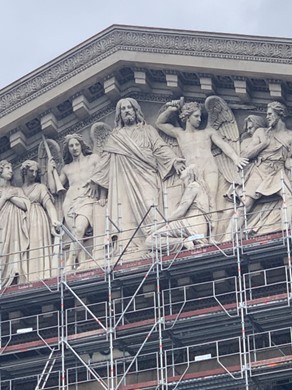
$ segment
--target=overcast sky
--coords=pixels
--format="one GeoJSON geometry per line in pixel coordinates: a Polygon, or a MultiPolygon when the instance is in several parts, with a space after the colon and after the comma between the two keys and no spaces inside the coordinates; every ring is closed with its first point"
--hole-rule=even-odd
{"type": "Polygon", "coordinates": [[[1,56],[0,89],[20,78],[113,24],[124,24],[141,26],[175,28],[200,31],[223,32],[292,38],[292,0],[125,0],[0,0],[1,10],[0,36],[1,56]]]}

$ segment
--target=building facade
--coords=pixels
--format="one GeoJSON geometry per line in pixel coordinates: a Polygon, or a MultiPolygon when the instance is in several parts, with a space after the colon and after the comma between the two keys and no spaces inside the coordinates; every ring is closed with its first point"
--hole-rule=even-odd
{"type": "Polygon", "coordinates": [[[287,389],[291,386],[292,354],[291,299],[292,281],[290,249],[292,192],[291,188],[292,106],[292,40],[286,39],[114,25],[0,91],[0,184],[1,312],[0,389],[85,389],[287,389]]]}

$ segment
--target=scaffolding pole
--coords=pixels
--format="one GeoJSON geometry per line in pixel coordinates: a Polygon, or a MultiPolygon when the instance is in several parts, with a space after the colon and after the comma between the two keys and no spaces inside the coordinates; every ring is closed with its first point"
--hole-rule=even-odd
{"type": "MultiPolygon", "coordinates": [[[[133,300],[151,272],[153,272],[153,280],[156,284],[156,298],[154,302],[155,322],[145,339],[139,345],[138,350],[118,385],[125,379],[135,361],[142,350],[152,332],[157,332],[158,344],[158,362],[157,373],[158,385],[161,390],[166,390],[168,386],[167,379],[167,364],[165,353],[163,326],[165,322],[165,313],[163,309],[162,288],[161,284],[163,268],[163,255],[160,249],[159,236],[155,234],[155,248],[152,252],[152,262],[147,269],[146,273],[129,302],[122,311],[120,316],[116,322],[114,310],[113,285],[115,268],[148,214],[152,210],[154,214],[154,229],[157,230],[157,216],[159,212],[155,206],[151,206],[129,240],[127,244],[115,263],[114,250],[111,240],[110,229],[111,220],[107,209],[106,216],[106,249],[105,258],[106,262],[105,273],[105,281],[107,285],[108,300],[107,304],[106,327],[67,282],[66,275],[66,262],[64,256],[64,242],[60,238],[59,263],[59,273],[57,279],[60,304],[60,328],[58,344],[61,351],[61,379],[60,390],[68,390],[66,363],[66,349],[71,351],[74,355],[102,386],[106,390],[117,390],[116,386],[118,374],[115,369],[114,346],[115,332],[122,319],[127,313],[133,300]],[[110,352],[109,363],[110,369],[107,383],[84,361],[68,342],[67,335],[67,320],[65,308],[65,293],[66,289],[80,303],[107,335],[107,340],[110,352]]],[[[245,382],[245,389],[249,390],[250,368],[248,361],[249,348],[246,332],[246,311],[245,295],[246,291],[242,267],[242,230],[238,220],[239,216],[235,184],[233,184],[234,226],[233,249],[236,258],[237,272],[236,277],[238,284],[236,291],[237,309],[240,313],[242,349],[239,353],[241,364],[241,372],[245,382]]],[[[282,188],[283,206],[288,262],[288,268],[290,287],[290,294],[288,298],[292,299],[292,288],[290,242],[291,238],[290,225],[287,209],[285,184],[282,176],[282,188]]],[[[52,349],[38,383],[36,389],[43,388],[52,370],[47,370],[55,349],[52,349]]],[[[244,207],[244,224],[245,234],[247,234],[247,224],[246,211],[244,207]]],[[[64,226],[63,230],[73,239],[73,235],[64,226]]],[[[216,299],[216,291],[213,283],[213,298],[216,299]]],[[[183,379],[182,377],[177,383],[177,387],[183,379]]],[[[86,248],[81,248],[90,255],[86,248]]],[[[224,310],[223,305],[217,300],[220,305],[224,310]]],[[[157,346],[157,338],[154,345],[157,346]]],[[[174,263],[170,261],[171,265],[167,269],[174,263]]]]}
{"type": "Polygon", "coordinates": [[[61,390],[66,390],[66,380],[65,357],[65,344],[66,340],[65,335],[65,304],[64,293],[65,285],[64,283],[66,279],[65,270],[65,260],[63,250],[63,241],[61,238],[60,245],[60,249],[59,253],[60,259],[59,263],[60,267],[59,269],[60,273],[59,272],[60,295],[60,323],[61,331],[60,335],[61,357],[61,390]]]}
{"type": "MultiPolygon", "coordinates": [[[[286,192],[286,185],[284,179],[283,171],[281,171],[281,183],[282,191],[283,207],[282,207],[284,215],[284,229],[286,238],[287,254],[287,263],[289,278],[289,287],[290,285],[289,294],[289,302],[291,305],[292,295],[292,274],[291,253],[291,243],[290,245],[291,239],[291,210],[287,210],[289,206],[291,209],[291,204],[287,205],[286,192]]],[[[291,199],[291,195],[290,193],[290,197],[291,199]]]]}
{"type": "Polygon", "coordinates": [[[242,275],[241,264],[241,250],[240,239],[241,229],[239,229],[238,220],[238,213],[237,204],[235,183],[233,181],[233,196],[234,210],[235,220],[234,218],[235,226],[235,244],[237,267],[237,272],[239,287],[239,306],[241,322],[242,342],[243,365],[241,368],[244,374],[245,382],[245,389],[249,390],[249,379],[248,375],[247,354],[247,341],[245,327],[245,311],[244,296],[242,275]]]}
{"type": "Polygon", "coordinates": [[[110,250],[111,245],[110,240],[110,223],[109,214],[107,208],[106,217],[106,241],[107,245],[106,260],[107,263],[106,268],[106,276],[108,284],[108,327],[107,332],[109,340],[110,358],[110,377],[109,390],[115,390],[115,374],[114,370],[113,341],[114,334],[113,323],[113,318],[114,310],[113,312],[112,291],[112,279],[113,275],[111,271],[112,271],[112,267],[111,262],[112,260],[111,255],[111,251],[113,254],[113,248],[110,250]]]}
{"type": "MultiPolygon", "coordinates": [[[[158,370],[159,374],[159,382],[161,390],[165,390],[164,370],[165,372],[164,363],[164,355],[163,338],[162,327],[164,322],[163,311],[161,304],[161,286],[160,275],[162,268],[161,254],[158,253],[158,247],[157,242],[158,238],[156,234],[155,241],[155,250],[153,253],[155,257],[154,262],[156,270],[156,291],[157,297],[155,301],[157,304],[157,312],[158,326],[159,348],[159,366],[158,370]]],[[[157,229],[157,209],[155,208],[153,209],[154,215],[154,224],[155,232],[157,229]]]]}

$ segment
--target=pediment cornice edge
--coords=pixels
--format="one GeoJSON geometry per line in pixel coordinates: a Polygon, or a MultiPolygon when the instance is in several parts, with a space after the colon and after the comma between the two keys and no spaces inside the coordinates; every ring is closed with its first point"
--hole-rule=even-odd
{"type": "Polygon", "coordinates": [[[62,56],[41,68],[30,77],[15,83],[0,92],[0,118],[4,116],[78,74],[119,50],[156,53],[189,56],[198,56],[205,57],[288,64],[291,65],[292,55],[292,41],[287,39],[266,38],[210,33],[178,31],[180,30],[147,29],[122,26],[113,26],[89,40],[68,52],[66,56],[62,56]]]}

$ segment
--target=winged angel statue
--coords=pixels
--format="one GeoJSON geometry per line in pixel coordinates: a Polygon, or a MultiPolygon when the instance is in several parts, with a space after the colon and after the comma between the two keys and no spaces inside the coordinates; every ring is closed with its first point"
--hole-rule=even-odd
{"type": "MultiPolygon", "coordinates": [[[[43,139],[39,147],[39,156],[42,180],[47,184],[50,190],[56,197],[57,208],[62,215],[61,221],[64,219],[66,225],[77,240],[72,242],[70,248],[66,263],[69,269],[81,268],[83,259],[81,259],[81,247],[77,241],[81,242],[90,229],[94,236],[104,234],[104,221],[99,220],[100,214],[104,214],[104,211],[100,212],[106,202],[106,191],[90,181],[91,177],[98,168],[103,145],[111,130],[109,126],[102,122],[99,122],[92,125],[90,132],[90,139],[92,144],[92,148],[86,143],[80,134],[69,134],[65,136],[63,144],[63,152],[62,154],[59,146],[57,142],[51,139],[43,139]],[[91,188],[90,194],[88,191],[87,184],[90,182],[91,188]]],[[[97,242],[93,244],[96,246],[97,242]]]]}
{"type": "MultiPolygon", "coordinates": [[[[206,127],[201,127],[203,106],[197,102],[183,103],[182,99],[170,102],[165,105],[165,109],[160,114],[157,119],[156,126],[167,135],[176,139],[181,152],[186,161],[186,172],[192,170],[194,178],[202,187],[208,195],[209,201],[209,209],[211,218],[213,231],[216,231],[217,226],[218,197],[219,182],[221,178],[228,184],[240,182],[240,176],[237,169],[242,169],[248,162],[248,159],[239,156],[239,132],[235,118],[231,110],[223,99],[217,96],[209,96],[205,102],[205,107],[208,114],[208,122],[206,127]]],[[[180,176],[183,180],[184,173],[180,176]]]]}

